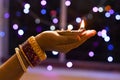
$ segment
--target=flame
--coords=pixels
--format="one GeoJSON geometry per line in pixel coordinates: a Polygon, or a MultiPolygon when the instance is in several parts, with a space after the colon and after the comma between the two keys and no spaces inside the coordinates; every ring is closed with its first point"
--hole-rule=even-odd
{"type": "Polygon", "coordinates": [[[85,27],[85,23],[83,19],[81,22],[80,29],[84,29],[85,27]]]}

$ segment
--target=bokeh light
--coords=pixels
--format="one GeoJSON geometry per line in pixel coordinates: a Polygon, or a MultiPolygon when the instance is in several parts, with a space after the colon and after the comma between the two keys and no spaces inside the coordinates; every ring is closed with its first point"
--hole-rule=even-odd
{"type": "Polygon", "coordinates": [[[112,51],[114,48],[115,47],[111,44],[108,45],[108,50],[112,51]]]}
{"type": "Polygon", "coordinates": [[[47,9],[41,9],[41,14],[45,15],[47,11],[45,10],[47,9]]]}
{"type": "Polygon", "coordinates": [[[25,9],[27,8],[23,9],[23,11],[26,15],[27,14],[30,12],[29,9],[25,9]]]}
{"type": "Polygon", "coordinates": [[[19,28],[18,24],[13,24],[13,29],[16,30],[19,28]]]}
{"type": "Polygon", "coordinates": [[[50,30],[54,31],[56,28],[54,25],[51,25],[50,28],[50,30]]]}
{"type": "Polygon", "coordinates": [[[99,12],[103,12],[104,11],[103,7],[99,7],[98,10],[99,12]]]}
{"type": "Polygon", "coordinates": [[[30,9],[30,4],[28,3],[27,2],[24,6],[25,9],[30,9]]]}
{"type": "Polygon", "coordinates": [[[54,24],[57,24],[58,23],[58,19],[57,18],[53,18],[53,20],[52,20],[54,24]]]}
{"type": "Polygon", "coordinates": [[[66,7],[67,6],[70,6],[71,5],[71,1],[67,0],[65,2],[66,7]]]}
{"type": "Polygon", "coordinates": [[[39,24],[40,23],[40,19],[38,18],[36,18],[35,21],[36,24],[39,24]]]}
{"type": "Polygon", "coordinates": [[[66,65],[69,69],[70,68],[73,66],[73,63],[69,61],[69,62],[66,63],[66,65]]]}
{"type": "Polygon", "coordinates": [[[79,17],[76,18],[76,23],[80,23],[82,19],[79,17]]]}
{"type": "Polygon", "coordinates": [[[52,65],[48,65],[47,68],[48,71],[52,71],[53,70],[53,66],[52,65]]]}
{"type": "Polygon", "coordinates": [[[112,62],[113,61],[113,57],[111,56],[110,55],[107,59],[108,62],[112,62]]]}
{"type": "Polygon", "coordinates": [[[118,13],[116,16],[115,14],[115,19],[118,20],[120,20],[120,15],[118,13]]]}
{"type": "Polygon", "coordinates": [[[55,51],[52,51],[53,56],[54,55],[58,55],[59,52],[55,51]]]}
{"type": "Polygon", "coordinates": [[[41,5],[44,6],[47,4],[46,0],[41,0],[41,5]]]}
{"type": "Polygon", "coordinates": [[[4,15],[4,18],[8,19],[10,16],[10,15],[7,11],[4,15]]]}
{"type": "Polygon", "coordinates": [[[108,18],[112,15],[108,12],[106,12],[105,15],[106,18],[108,18]]]}
{"type": "Polygon", "coordinates": [[[21,29],[20,30],[19,28],[18,33],[21,37],[24,33],[25,32],[21,29]]]}
{"type": "Polygon", "coordinates": [[[98,7],[93,7],[93,12],[98,12],[98,7]]]}
{"type": "Polygon", "coordinates": [[[0,37],[4,37],[5,36],[5,32],[4,31],[0,31],[0,37]]]}
{"type": "Polygon", "coordinates": [[[105,11],[107,11],[111,10],[111,6],[110,5],[106,5],[108,6],[105,6],[105,11]]]}
{"type": "Polygon", "coordinates": [[[42,31],[42,27],[41,26],[37,26],[36,28],[36,32],[39,33],[42,31]]]}
{"type": "Polygon", "coordinates": [[[73,25],[71,24],[70,23],[67,27],[68,30],[72,30],[73,29],[73,25]]]}
{"type": "Polygon", "coordinates": [[[110,38],[111,37],[108,36],[104,37],[104,41],[107,42],[111,41],[110,40],[110,38]]]}
{"type": "Polygon", "coordinates": [[[93,57],[94,56],[94,52],[92,51],[91,51],[88,53],[89,57],[93,57]]]}

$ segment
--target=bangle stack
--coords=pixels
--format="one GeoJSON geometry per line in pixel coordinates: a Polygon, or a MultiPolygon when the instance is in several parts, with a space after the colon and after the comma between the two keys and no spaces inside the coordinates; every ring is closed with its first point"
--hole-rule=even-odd
{"type": "Polygon", "coordinates": [[[16,54],[21,66],[24,72],[26,72],[27,69],[23,61],[19,51],[20,51],[19,48],[15,48],[16,54]]]}
{"type": "MultiPolygon", "coordinates": [[[[20,47],[19,48],[21,52],[24,56],[27,61],[31,67],[33,67],[40,64],[40,62],[46,59],[47,57],[45,52],[41,49],[34,36],[30,36],[32,37],[28,38],[29,39],[22,44],[18,46],[20,47]]],[[[19,57],[17,58],[21,59],[19,57]]],[[[21,60],[18,61],[20,62],[21,60]]],[[[23,65],[22,63],[21,66],[23,65]]],[[[25,69],[24,67],[23,70],[25,69]]]]}

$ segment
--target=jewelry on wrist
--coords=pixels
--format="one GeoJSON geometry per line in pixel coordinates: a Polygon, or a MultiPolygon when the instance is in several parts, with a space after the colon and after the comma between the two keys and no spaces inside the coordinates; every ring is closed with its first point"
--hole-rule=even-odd
{"type": "Polygon", "coordinates": [[[15,48],[15,51],[18,59],[22,68],[25,73],[27,69],[24,63],[19,51],[19,48],[15,48]]]}
{"type": "Polygon", "coordinates": [[[45,52],[41,49],[34,36],[30,36],[32,37],[28,38],[28,40],[23,43],[24,44],[19,45],[19,47],[22,53],[26,59],[28,63],[29,63],[31,67],[33,67],[39,64],[41,64],[39,63],[47,58],[47,57],[45,52]]]}

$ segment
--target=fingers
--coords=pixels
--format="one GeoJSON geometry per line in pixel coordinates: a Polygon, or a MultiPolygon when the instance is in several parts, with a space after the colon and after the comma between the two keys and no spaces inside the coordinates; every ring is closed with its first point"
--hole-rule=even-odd
{"type": "Polygon", "coordinates": [[[73,30],[71,31],[57,31],[58,35],[59,33],[59,38],[58,39],[60,40],[60,44],[69,44],[74,43],[78,41],[79,41],[79,35],[81,34],[82,37],[82,32],[83,34],[84,30],[73,30]]]}
{"type": "Polygon", "coordinates": [[[77,41],[73,43],[65,44],[57,46],[55,47],[57,48],[61,51],[65,53],[66,53],[75,48],[76,48],[82,44],[91,37],[95,35],[96,33],[96,31],[94,30],[89,30],[85,31],[82,35],[83,36],[79,36],[79,41],[77,41]]]}
{"type": "Polygon", "coordinates": [[[82,32],[82,36],[78,36],[80,37],[78,44],[79,45],[83,44],[85,41],[94,36],[95,36],[96,32],[95,30],[89,30],[85,31],[83,34],[82,32]]]}
{"type": "Polygon", "coordinates": [[[65,45],[77,42],[79,41],[79,35],[69,36],[62,36],[60,35],[57,39],[59,40],[56,40],[60,42],[57,44],[62,45],[64,44],[65,45]]]}
{"type": "Polygon", "coordinates": [[[82,33],[86,35],[84,36],[87,38],[89,38],[95,35],[96,33],[96,31],[94,30],[87,30],[84,32],[82,33]]]}

